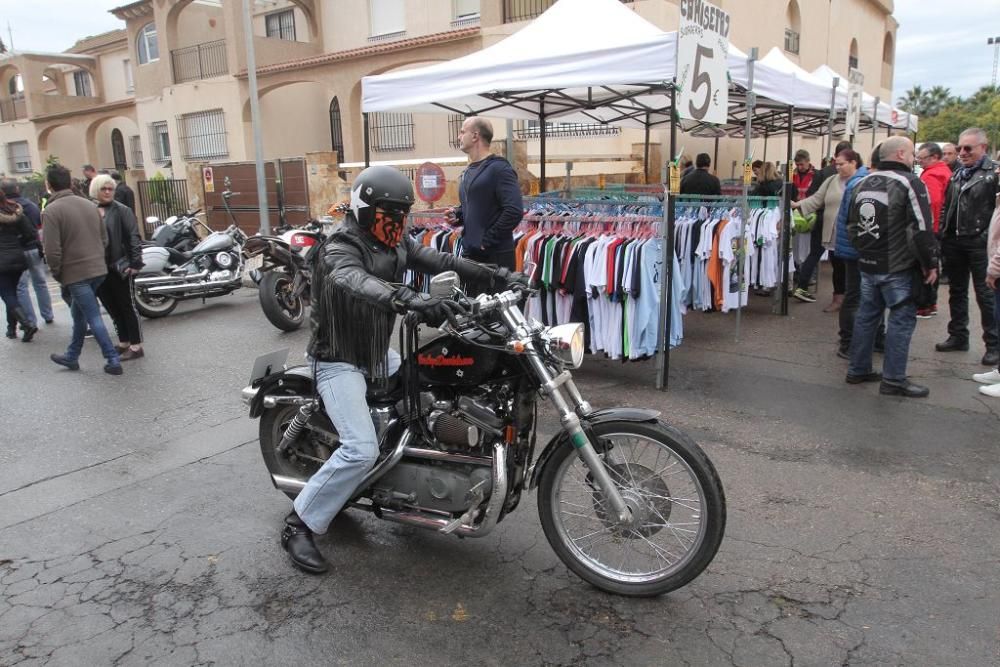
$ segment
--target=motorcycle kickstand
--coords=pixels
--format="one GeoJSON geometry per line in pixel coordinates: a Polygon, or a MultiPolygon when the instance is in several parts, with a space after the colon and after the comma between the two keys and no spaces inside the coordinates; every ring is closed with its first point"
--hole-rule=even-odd
{"type": "Polygon", "coordinates": [[[472,502],[469,509],[462,515],[439,530],[440,534],[451,534],[463,525],[470,525],[478,516],[480,511],[478,506],[484,499],[481,487],[488,481],[484,479],[470,489],[469,493],[472,497],[472,502]]]}

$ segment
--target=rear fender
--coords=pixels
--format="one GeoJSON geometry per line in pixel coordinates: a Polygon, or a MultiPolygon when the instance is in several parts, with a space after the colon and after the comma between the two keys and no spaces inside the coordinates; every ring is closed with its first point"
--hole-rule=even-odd
{"type": "Polygon", "coordinates": [[[287,394],[292,393],[310,397],[314,392],[313,376],[311,367],[307,365],[302,365],[289,368],[284,371],[272,374],[262,379],[256,387],[257,391],[250,403],[250,418],[258,418],[264,410],[263,401],[265,396],[277,393],[287,394]]]}
{"type": "MultiPolygon", "coordinates": [[[[580,421],[592,444],[594,440],[591,431],[594,425],[616,421],[624,421],[644,423],[655,423],[661,413],[655,410],[636,408],[623,408],[619,407],[593,411],[580,421]]],[[[564,430],[560,430],[548,443],[532,468],[528,487],[529,491],[537,486],[542,471],[555,452],[565,443],[569,443],[569,434],[564,430]]]]}

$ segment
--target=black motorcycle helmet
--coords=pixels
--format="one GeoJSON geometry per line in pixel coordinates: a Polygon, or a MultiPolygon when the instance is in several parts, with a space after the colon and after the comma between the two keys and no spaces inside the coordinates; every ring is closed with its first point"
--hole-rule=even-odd
{"type": "Polygon", "coordinates": [[[406,217],[414,201],[413,189],[410,180],[395,168],[388,166],[374,166],[366,169],[359,174],[352,187],[350,207],[358,224],[378,241],[391,248],[396,247],[401,241],[405,228],[406,217]]]}

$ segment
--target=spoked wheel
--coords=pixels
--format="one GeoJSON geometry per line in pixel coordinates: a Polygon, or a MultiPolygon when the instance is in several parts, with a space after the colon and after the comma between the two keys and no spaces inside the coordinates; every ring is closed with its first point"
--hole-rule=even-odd
{"type": "Polygon", "coordinates": [[[259,297],[262,309],[268,320],[275,326],[284,331],[295,331],[303,324],[305,307],[302,297],[292,293],[293,280],[291,276],[281,271],[269,271],[264,273],[259,284],[259,297]]]}
{"type": "MultiPolygon", "coordinates": [[[[147,318],[153,319],[168,316],[176,307],[179,301],[172,297],[164,295],[155,295],[147,293],[137,285],[134,288],[134,298],[136,308],[140,314],[147,318]]],[[[159,273],[140,274],[140,277],[162,277],[166,275],[161,272],[159,273]]]]}
{"type": "MultiPolygon", "coordinates": [[[[269,473],[299,480],[305,482],[317,471],[339,445],[339,441],[336,436],[330,436],[307,427],[285,453],[279,455],[277,448],[286,430],[298,412],[298,406],[282,405],[265,411],[262,415],[259,428],[259,440],[264,461],[269,473]]],[[[297,493],[285,492],[293,500],[297,493]]]]}
{"type": "Polygon", "coordinates": [[[549,460],[541,474],[539,489],[539,514],[545,535],[561,560],[580,577],[604,591],[631,596],[654,596],[680,588],[698,576],[716,555],[724,533],[726,515],[724,493],[716,471],[704,452],[688,437],[667,425],[630,422],[610,422],[596,425],[593,430],[603,463],[631,512],[631,521],[621,524],[590,471],[567,441],[549,460]]]}

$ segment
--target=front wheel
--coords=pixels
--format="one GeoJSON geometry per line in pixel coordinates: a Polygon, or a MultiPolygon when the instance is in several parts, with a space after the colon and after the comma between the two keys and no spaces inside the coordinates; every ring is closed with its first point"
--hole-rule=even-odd
{"type": "Polygon", "coordinates": [[[301,295],[292,294],[293,278],[286,273],[272,270],[264,273],[259,284],[259,297],[262,309],[266,317],[274,326],[283,331],[295,331],[303,324],[305,307],[301,295]]]}
{"type": "Polygon", "coordinates": [[[680,588],[698,576],[713,559],[724,535],[726,513],[724,493],[717,472],[701,448],[680,431],[661,423],[616,422],[598,423],[592,430],[602,462],[629,508],[633,519],[627,524],[619,523],[591,472],[567,440],[545,464],[539,483],[539,514],[544,533],[557,555],[574,573],[603,591],[629,596],[655,596],[680,588]]]}
{"type": "MultiPolygon", "coordinates": [[[[133,291],[136,309],[143,316],[150,319],[158,318],[168,316],[177,306],[178,300],[172,297],[164,295],[153,295],[146,292],[136,284],[133,291]]],[[[140,274],[140,277],[162,277],[166,275],[162,272],[154,273],[140,274]]]]}

